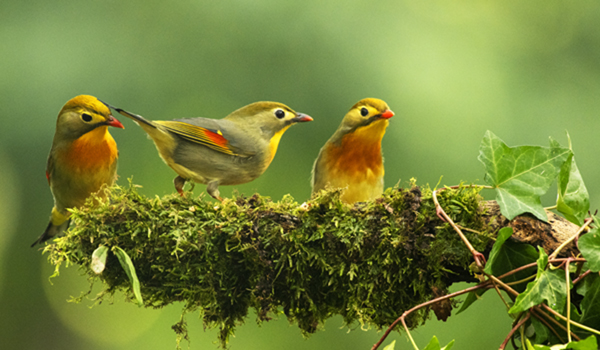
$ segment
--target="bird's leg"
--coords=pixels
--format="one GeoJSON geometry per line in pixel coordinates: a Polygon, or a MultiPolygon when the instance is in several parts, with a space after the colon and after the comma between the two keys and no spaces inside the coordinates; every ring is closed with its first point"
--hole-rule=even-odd
{"type": "Polygon", "coordinates": [[[219,182],[217,181],[212,181],[207,184],[207,192],[214,198],[221,202],[224,200],[220,197],[220,193],[218,189],[219,182]]]}
{"type": "Polygon", "coordinates": [[[173,183],[174,181],[175,188],[180,195],[181,196],[183,197],[184,195],[183,188],[185,184],[186,180],[180,176],[178,176],[174,179],[173,183]]]}

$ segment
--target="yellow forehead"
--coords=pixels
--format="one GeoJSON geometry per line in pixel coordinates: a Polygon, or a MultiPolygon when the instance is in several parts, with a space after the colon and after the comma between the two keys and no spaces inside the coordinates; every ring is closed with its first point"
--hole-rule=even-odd
{"type": "Polygon", "coordinates": [[[384,112],[384,111],[389,109],[389,108],[386,102],[380,99],[374,98],[365,98],[356,103],[351,109],[351,110],[359,107],[370,107],[378,111],[379,112],[384,112]]]}
{"type": "Polygon", "coordinates": [[[77,109],[85,109],[105,116],[110,115],[110,109],[106,105],[99,101],[96,97],[88,95],[80,95],[73,98],[66,103],[62,109],[62,110],[77,109]]]}

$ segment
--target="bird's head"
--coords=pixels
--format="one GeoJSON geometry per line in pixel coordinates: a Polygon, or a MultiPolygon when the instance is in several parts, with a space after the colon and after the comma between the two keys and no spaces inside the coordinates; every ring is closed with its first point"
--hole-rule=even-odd
{"type": "Polygon", "coordinates": [[[57,135],[59,135],[65,140],[73,140],[99,127],[105,126],[111,126],[119,128],[125,128],[117,119],[113,117],[107,105],[100,101],[95,97],[88,95],[79,95],[68,101],[62,108],[58,116],[56,130],[57,135]]]}
{"type": "Polygon", "coordinates": [[[358,128],[370,125],[373,123],[382,123],[385,128],[389,124],[388,119],[394,116],[394,112],[390,110],[386,102],[382,100],[374,98],[365,98],[356,103],[345,116],[341,124],[350,131],[352,131],[358,128]]]}
{"type": "Polygon", "coordinates": [[[255,102],[239,109],[233,112],[225,118],[234,122],[241,127],[255,128],[260,130],[262,134],[265,138],[270,139],[276,135],[281,134],[290,126],[296,123],[312,121],[314,119],[305,114],[296,112],[284,104],[275,102],[255,102]]]}

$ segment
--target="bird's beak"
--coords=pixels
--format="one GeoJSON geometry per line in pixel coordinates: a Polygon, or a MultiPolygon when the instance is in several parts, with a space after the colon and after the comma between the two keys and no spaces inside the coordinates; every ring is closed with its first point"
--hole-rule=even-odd
{"type": "Polygon", "coordinates": [[[295,118],[292,119],[293,122],[304,122],[313,121],[313,118],[308,115],[301,113],[297,113],[295,118]]]}
{"type": "Polygon", "coordinates": [[[119,128],[124,129],[124,127],[120,121],[115,118],[111,115],[110,115],[107,120],[106,123],[107,125],[119,128]]]}
{"type": "Polygon", "coordinates": [[[381,114],[381,118],[385,119],[389,119],[390,118],[393,116],[394,116],[394,112],[388,109],[381,114]]]}

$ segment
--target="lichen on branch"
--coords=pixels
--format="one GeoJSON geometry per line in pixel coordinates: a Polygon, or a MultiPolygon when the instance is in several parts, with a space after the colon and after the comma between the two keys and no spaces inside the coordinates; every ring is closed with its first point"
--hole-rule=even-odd
{"type": "MultiPolygon", "coordinates": [[[[73,211],[71,228],[67,234],[46,247],[51,262],[58,267],[64,262],[80,265],[92,279],[101,279],[106,289],[102,296],[121,290],[133,299],[129,280],[115,256],[109,253],[104,271],[98,276],[90,268],[92,254],[100,245],[122,248],[131,258],[141,285],[145,307],[160,307],[179,301],[185,303],[184,313],[199,309],[206,327],[220,327],[220,343],[224,346],[237,325],[243,323],[250,309],[255,309],[259,323],[281,312],[306,334],[313,333],[331,316],[341,315],[347,324],[357,323],[378,328],[387,327],[405,310],[431,299],[433,294],[446,291],[452,282],[470,280],[471,255],[452,229],[437,217],[429,187],[417,187],[413,180],[407,189],[389,188],[379,200],[347,206],[340,201],[340,190],[323,191],[313,199],[301,205],[288,195],[278,202],[256,194],[249,198],[239,194],[221,204],[194,197],[190,194],[149,198],[138,193],[135,185],[111,188],[107,199],[73,211]]],[[[438,196],[441,205],[457,224],[472,229],[466,234],[476,249],[482,251],[490,247],[494,229],[488,226],[478,188],[464,188],[442,191],[438,196]]],[[[413,328],[426,320],[429,309],[410,315],[409,324],[413,328]]],[[[186,329],[180,323],[176,329],[186,329]]]]}

